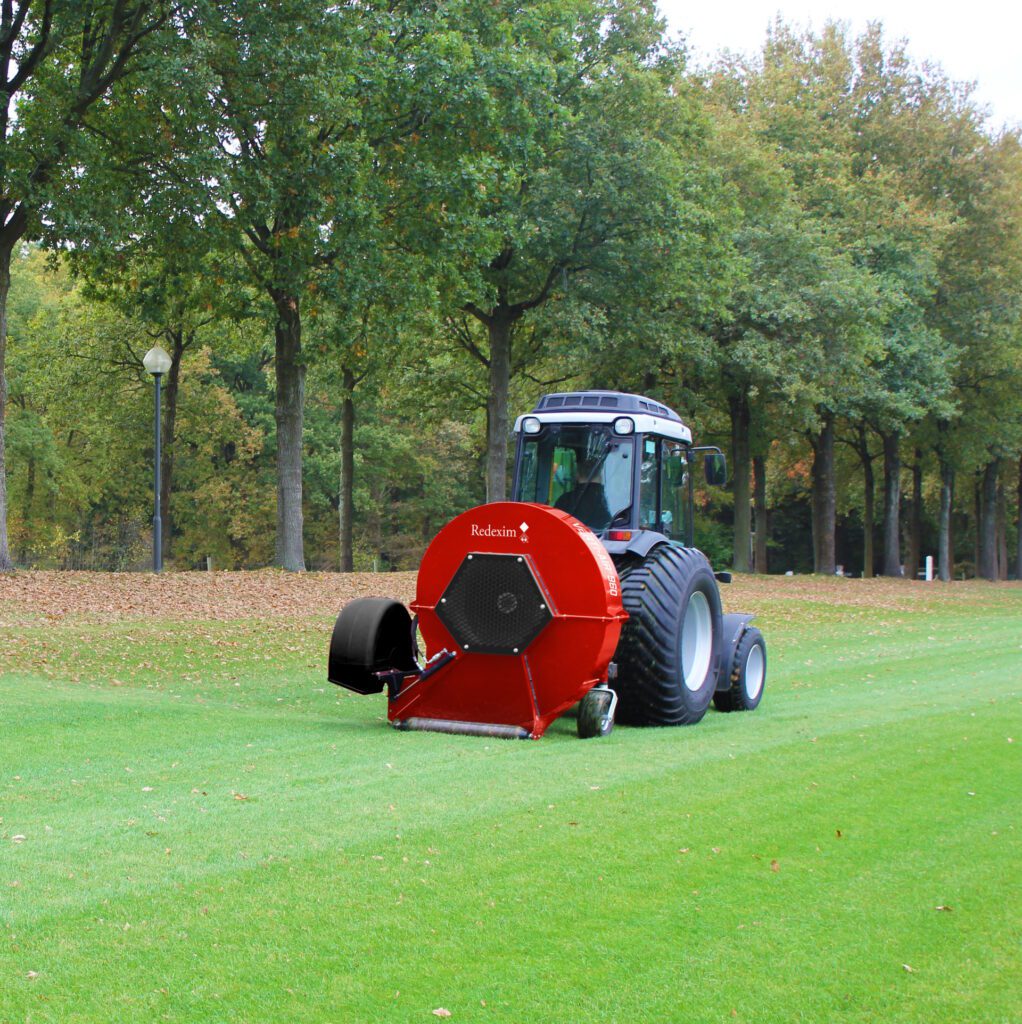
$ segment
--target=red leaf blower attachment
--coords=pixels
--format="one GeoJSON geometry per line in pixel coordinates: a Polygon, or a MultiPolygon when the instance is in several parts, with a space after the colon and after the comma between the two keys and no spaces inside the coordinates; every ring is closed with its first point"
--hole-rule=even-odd
{"type": "MultiPolygon", "coordinates": [[[[608,552],[589,528],[563,511],[537,504],[504,502],[480,506],[462,514],[441,530],[426,552],[419,570],[414,611],[426,648],[426,665],[416,664],[415,622],[399,602],[374,598],[350,602],[338,617],[330,647],[329,680],[362,694],[388,691],[388,717],[395,727],[538,739],[551,722],[597,686],[606,687],[610,665],[625,618],[618,575],[608,552]]],[[[613,694],[608,691],[604,719],[613,722],[613,694]]]]}

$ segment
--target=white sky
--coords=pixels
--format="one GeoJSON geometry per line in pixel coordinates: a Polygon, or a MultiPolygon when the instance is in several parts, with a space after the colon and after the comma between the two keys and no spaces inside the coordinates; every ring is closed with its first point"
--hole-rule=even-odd
{"type": "Polygon", "coordinates": [[[940,64],[952,80],[977,83],[975,99],[990,110],[992,127],[1022,124],[1022,5],[1016,0],[998,3],[993,0],[974,0],[964,5],[943,0],[885,0],[756,0],[657,0],[672,34],[685,36],[694,63],[701,64],[724,48],[743,53],[756,53],[765,39],[767,27],[779,12],[787,23],[819,30],[828,19],[849,22],[854,36],[864,29],[869,20],[882,22],[887,40],[907,39],[909,55],[918,62],[929,61],[940,64]]]}

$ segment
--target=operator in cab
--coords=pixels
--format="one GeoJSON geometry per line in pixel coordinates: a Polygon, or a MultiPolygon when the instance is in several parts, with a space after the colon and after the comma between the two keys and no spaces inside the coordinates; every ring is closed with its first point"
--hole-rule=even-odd
{"type": "Polygon", "coordinates": [[[555,502],[555,507],[572,515],[586,524],[594,531],[599,532],[607,528],[611,521],[611,514],[601,473],[604,459],[599,457],[581,458],[577,465],[577,475],[572,488],[561,495],[555,502]]]}

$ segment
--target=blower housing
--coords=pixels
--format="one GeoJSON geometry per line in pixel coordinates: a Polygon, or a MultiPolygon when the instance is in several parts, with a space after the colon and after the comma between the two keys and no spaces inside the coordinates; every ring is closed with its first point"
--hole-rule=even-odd
{"type": "Polygon", "coordinates": [[[539,738],[551,722],[597,686],[607,683],[610,664],[625,620],[618,574],[607,551],[587,527],[563,511],[536,504],[502,502],[470,509],[443,528],[430,545],[421,563],[412,611],[417,621],[397,602],[372,597],[349,603],[338,618],[331,643],[329,681],[361,693],[388,691],[388,718],[398,727],[539,738]],[[419,667],[414,656],[416,625],[426,645],[426,662],[419,667]]]}

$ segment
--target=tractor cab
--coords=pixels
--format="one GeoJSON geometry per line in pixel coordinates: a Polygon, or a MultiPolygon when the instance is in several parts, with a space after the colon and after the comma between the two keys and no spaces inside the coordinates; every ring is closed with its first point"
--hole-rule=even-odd
{"type": "Polygon", "coordinates": [[[348,603],[338,616],[330,644],[329,681],[365,695],[387,691],[387,717],[397,728],[537,739],[555,719],[577,705],[577,733],[584,738],[608,735],[616,719],[635,725],[677,725],[698,723],[712,703],[722,711],[754,710],[762,699],[766,667],[766,644],[747,613],[723,613],[718,583],[728,581],[692,543],[693,458],[702,451],[708,483],[723,484],[726,470],[718,448],[693,448],[691,434],[675,412],[646,397],[614,392],[594,391],[545,395],[531,412],[518,418],[513,502],[492,502],[463,512],[438,532],[423,556],[410,609],[387,598],[365,598],[348,603]],[[425,641],[425,661],[419,663],[417,636],[425,641]]]}
{"type": "Polygon", "coordinates": [[[543,396],[531,413],[519,417],[515,425],[517,444],[512,500],[549,505],[567,512],[594,530],[611,554],[644,553],[664,539],[692,546],[692,493],[690,464],[696,452],[712,452],[705,465],[710,483],[723,483],[723,457],[717,449],[693,449],[691,432],[673,410],[642,396],[614,392],[588,391],[543,396]]]}

